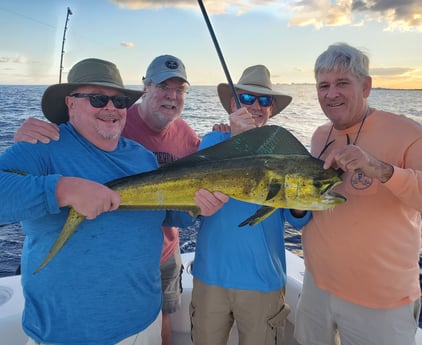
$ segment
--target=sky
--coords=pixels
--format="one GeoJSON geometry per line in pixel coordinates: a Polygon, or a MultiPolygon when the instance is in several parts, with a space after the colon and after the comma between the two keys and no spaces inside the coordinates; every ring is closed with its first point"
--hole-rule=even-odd
{"type": "MultiPolygon", "coordinates": [[[[62,82],[66,82],[69,69],[83,58],[94,57],[112,61],[117,65],[126,85],[141,85],[141,81],[150,62],[158,55],[169,54],[177,56],[184,62],[191,85],[213,85],[228,81],[198,2],[194,0],[15,0],[0,2],[0,84],[27,85],[31,84],[48,85],[58,83],[60,74],[62,82]],[[71,12],[65,29],[68,7],[71,12]]],[[[314,83],[313,67],[316,59],[331,43],[344,42],[366,51],[370,58],[370,72],[373,78],[373,87],[416,89],[422,89],[422,0],[202,0],[231,79],[236,83],[246,67],[257,64],[264,64],[270,69],[273,83],[314,83]]]]}

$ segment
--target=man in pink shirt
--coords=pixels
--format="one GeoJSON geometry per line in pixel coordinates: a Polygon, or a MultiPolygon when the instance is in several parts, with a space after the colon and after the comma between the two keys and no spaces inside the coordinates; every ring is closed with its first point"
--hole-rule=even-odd
{"type": "MultiPolygon", "coordinates": [[[[150,64],[143,79],[144,91],[140,102],[133,105],[127,110],[127,121],[121,135],[140,143],[156,155],[159,165],[170,163],[177,159],[197,151],[200,142],[199,138],[193,130],[180,116],[184,108],[185,96],[189,85],[184,64],[179,58],[169,55],[162,55],[155,58],[150,64]]],[[[181,306],[181,295],[182,291],[181,280],[182,267],[179,243],[179,229],[175,227],[163,227],[164,241],[161,260],[161,274],[163,295],[162,318],[162,345],[171,345],[171,323],[170,314],[175,312],[181,306]]],[[[15,141],[23,141],[34,142],[38,141],[46,142],[50,139],[57,139],[59,135],[58,129],[55,125],[31,118],[26,120],[15,135],[15,141]]]]}
{"type": "Polygon", "coordinates": [[[344,172],[343,181],[335,190],[347,198],[346,203],[336,206],[333,210],[314,212],[311,220],[303,229],[302,241],[306,268],[302,293],[296,315],[295,336],[302,345],[335,344],[340,338],[342,345],[414,345],[420,309],[419,254],[421,245],[422,179],[422,126],[409,118],[373,108],[367,103],[373,81],[368,73],[370,60],[363,52],[344,43],[331,46],[317,58],[315,66],[316,89],[320,105],[329,122],[316,129],[311,142],[311,153],[325,161],[325,167],[341,168],[344,172]]]}
{"type": "MultiPolygon", "coordinates": [[[[185,96],[189,85],[184,64],[179,58],[169,55],[163,55],[155,58],[150,64],[143,79],[145,93],[140,102],[129,108],[127,116],[127,124],[122,132],[122,136],[137,141],[150,150],[156,155],[159,165],[163,165],[190,154],[196,152],[200,142],[199,138],[193,130],[180,116],[184,108],[185,96]]],[[[180,307],[182,290],[181,281],[182,267],[179,243],[179,229],[175,227],[163,227],[164,240],[161,261],[161,273],[163,297],[162,318],[162,345],[171,345],[171,323],[170,314],[175,312],[180,307]]]]}

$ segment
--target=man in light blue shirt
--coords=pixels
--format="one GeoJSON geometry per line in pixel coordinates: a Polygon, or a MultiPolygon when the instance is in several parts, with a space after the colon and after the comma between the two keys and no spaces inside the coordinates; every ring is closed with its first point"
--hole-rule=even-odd
{"type": "MultiPolygon", "coordinates": [[[[282,344],[284,324],[289,310],[284,301],[284,289],[286,282],[286,265],[284,241],[284,222],[287,221],[298,229],[308,222],[311,216],[310,212],[280,209],[263,221],[249,228],[239,228],[238,225],[255,213],[262,206],[230,199],[228,203],[214,215],[203,219],[198,234],[195,257],[192,270],[194,276],[191,308],[192,336],[195,345],[226,344],[234,320],[239,331],[239,344],[244,345],[271,344],[282,344]]],[[[270,117],[276,115],[290,103],[291,97],[273,90],[268,69],[262,65],[248,67],[243,73],[236,87],[242,107],[238,111],[228,84],[219,84],[218,91],[221,103],[230,115],[231,132],[225,133],[214,131],[206,135],[201,142],[200,149],[214,145],[247,130],[265,125],[270,117]]]]}
{"type": "MultiPolygon", "coordinates": [[[[60,124],[60,139],[46,144],[15,143],[0,156],[0,179],[1,197],[0,223],[21,221],[26,236],[22,253],[21,271],[25,304],[22,323],[25,333],[30,337],[29,344],[91,345],[95,344],[110,345],[119,344],[127,338],[136,337],[150,344],[161,344],[161,285],[159,265],[163,239],[161,224],[184,226],[193,220],[179,212],[119,210],[120,195],[102,184],[110,180],[158,168],[155,155],[139,144],[119,136],[126,122],[127,108],[141,96],[142,92],[124,88],[118,68],[110,62],[97,59],[86,59],[79,62],[69,71],[67,83],[53,85],[47,88],[42,97],[42,111],[49,120],[60,124]],[[50,263],[37,274],[33,274],[56,239],[68,215],[68,207],[72,207],[87,218],[50,263]],[[17,174],[21,170],[25,175],[17,174]]],[[[223,202],[207,191],[201,191],[196,200],[204,215],[212,214],[223,202]]],[[[218,195],[224,201],[224,196],[218,195]]]]}

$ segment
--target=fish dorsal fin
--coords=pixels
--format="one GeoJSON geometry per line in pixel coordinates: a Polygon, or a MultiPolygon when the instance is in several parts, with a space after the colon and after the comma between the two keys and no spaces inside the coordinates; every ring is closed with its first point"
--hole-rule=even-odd
{"type": "Polygon", "coordinates": [[[305,155],[311,155],[303,144],[291,133],[286,129],[282,127],[274,125],[270,125],[249,130],[233,137],[225,141],[180,159],[170,165],[175,165],[208,161],[215,161],[252,155],[256,154],[305,155]]]}
{"type": "MultiPolygon", "coordinates": [[[[250,132],[251,136],[256,136],[254,145],[257,145],[256,153],[265,154],[272,154],[289,155],[293,154],[298,155],[310,155],[310,154],[304,145],[289,131],[283,127],[274,125],[269,126],[265,126],[251,130],[244,133],[246,134],[250,132]]],[[[244,138],[252,141],[252,139],[244,138]]]]}

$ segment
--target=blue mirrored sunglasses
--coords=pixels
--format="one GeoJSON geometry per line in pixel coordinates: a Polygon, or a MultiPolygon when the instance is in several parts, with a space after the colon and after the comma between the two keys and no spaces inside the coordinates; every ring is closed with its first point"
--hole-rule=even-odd
{"type": "Polygon", "coordinates": [[[243,94],[239,94],[239,99],[241,103],[247,105],[252,105],[258,98],[259,105],[263,107],[268,107],[272,105],[273,97],[271,96],[264,96],[266,95],[258,96],[246,93],[241,93],[243,94]]]}
{"type": "Polygon", "coordinates": [[[98,108],[102,108],[106,106],[110,100],[111,100],[114,106],[118,109],[123,109],[128,107],[129,105],[130,100],[128,96],[122,96],[124,95],[116,96],[110,96],[99,94],[74,93],[69,96],[73,97],[80,98],[89,98],[90,103],[92,107],[98,108]]]}

